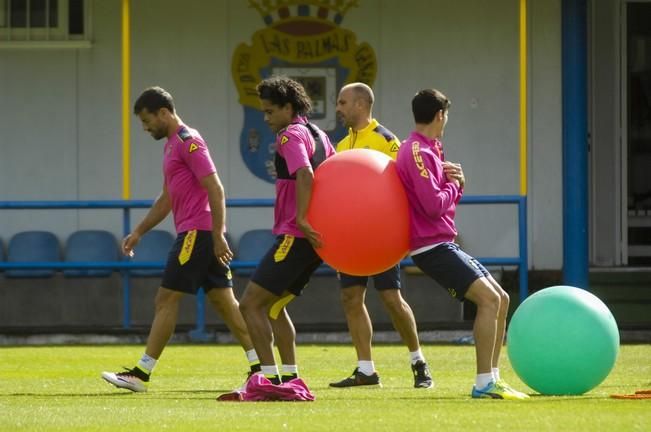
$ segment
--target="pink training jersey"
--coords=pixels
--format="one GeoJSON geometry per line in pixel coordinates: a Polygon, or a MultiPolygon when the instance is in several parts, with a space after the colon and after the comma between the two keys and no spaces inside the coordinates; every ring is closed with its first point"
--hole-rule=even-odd
{"type": "Polygon", "coordinates": [[[441,142],[436,139],[430,139],[417,132],[412,132],[402,144],[398,152],[397,161],[398,172],[408,197],[410,222],[410,251],[414,251],[437,243],[453,241],[457,234],[454,219],[456,206],[461,198],[463,191],[455,183],[448,181],[442,166],[444,159],[441,142]]]}
{"type": "MultiPolygon", "coordinates": [[[[289,174],[293,175],[301,168],[311,166],[310,159],[315,151],[315,142],[308,128],[299,124],[306,124],[308,119],[299,116],[293,119],[291,124],[276,135],[276,152],[285,159],[289,174]]],[[[272,232],[277,235],[287,234],[299,237],[304,237],[303,233],[299,230],[296,224],[297,205],[296,186],[296,180],[283,179],[277,178],[276,183],[276,202],[274,210],[274,226],[272,232]]],[[[325,148],[326,159],[333,155],[335,151],[327,135],[319,130],[322,142],[325,148]]]]}
{"type": "Polygon", "coordinates": [[[203,138],[197,131],[182,124],[174,135],[169,138],[164,147],[163,170],[165,184],[172,203],[172,211],[177,234],[191,230],[212,230],[212,220],[207,191],[199,184],[202,178],[216,172],[215,167],[203,138]]]}

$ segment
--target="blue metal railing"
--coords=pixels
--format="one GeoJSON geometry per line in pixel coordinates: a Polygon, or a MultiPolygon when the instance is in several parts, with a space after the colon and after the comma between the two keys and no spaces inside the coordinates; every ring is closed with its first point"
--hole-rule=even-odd
{"type": "MultiPolygon", "coordinates": [[[[517,257],[476,257],[483,265],[508,266],[517,266],[519,270],[519,296],[521,302],[528,296],[528,257],[527,234],[527,202],[525,196],[513,195],[483,195],[481,196],[464,196],[460,203],[469,205],[484,204],[516,204],[518,208],[518,228],[519,238],[518,247],[519,253],[517,257]]],[[[130,269],[163,269],[166,262],[131,262],[125,257],[122,261],[106,262],[0,262],[0,269],[51,269],[55,270],[74,269],[113,269],[121,271],[123,288],[123,326],[126,330],[131,326],[130,281],[130,269]]],[[[69,201],[0,201],[0,210],[5,209],[25,210],[30,209],[123,209],[123,234],[127,235],[131,230],[131,209],[146,209],[151,207],[153,200],[103,200],[69,201]]],[[[206,339],[204,310],[205,294],[201,289],[197,296],[197,307],[196,328],[191,332],[194,339],[206,339]]],[[[273,207],[274,199],[226,199],[226,207],[273,207]]],[[[257,266],[258,261],[244,261],[234,260],[231,264],[231,269],[250,268],[257,266]]],[[[413,265],[412,259],[406,259],[401,262],[402,267],[413,265]]]]}

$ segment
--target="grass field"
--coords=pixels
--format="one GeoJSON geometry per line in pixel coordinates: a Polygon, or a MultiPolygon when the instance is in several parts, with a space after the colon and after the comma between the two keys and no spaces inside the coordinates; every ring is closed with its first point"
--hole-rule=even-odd
{"type": "MultiPolygon", "coordinates": [[[[168,430],[189,431],[213,430],[218,431],[422,431],[489,430],[612,431],[651,430],[651,400],[615,400],[608,397],[611,393],[629,393],[637,389],[651,388],[651,345],[623,346],[615,368],[604,383],[584,396],[562,397],[536,396],[527,401],[472,400],[468,395],[474,379],[474,348],[467,346],[426,345],[423,349],[436,380],[436,388],[428,390],[413,389],[406,350],[403,346],[384,345],[375,347],[376,366],[382,378],[383,388],[329,389],[328,383],[349,373],[356,366],[352,347],[333,345],[303,345],[298,348],[301,374],[317,397],[316,402],[262,402],[256,403],[216,402],[214,397],[241,385],[247,365],[241,349],[235,346],[173,345],[168,347],[154,374],[148,393],[137,394],[116,389],[99,378],[101,370],[118,371],[121,365],[132,366],[142,352],[141,346],[0,347],[0,430],[69,431],[83,430],[104,431],[168,430]]],[[[501,373],[513,386],[523,391],[531,391],[513,374],[504,355],[501,373]]]]}

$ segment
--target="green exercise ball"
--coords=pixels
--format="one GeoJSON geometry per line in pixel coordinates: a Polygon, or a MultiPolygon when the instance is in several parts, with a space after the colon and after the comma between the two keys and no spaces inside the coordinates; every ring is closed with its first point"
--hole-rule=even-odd
{"type": "Polygon", "coordinates": [[[513,368],[522,381],[541,394],[550,395],[577,395],[585,393],[600,384],[608,375],[614,366],[619,350],[619,332],[617,324],[611,312],[601,300],[585,290],[569,286],[554,286],[539,291],[527,298],[517,309],[512,318],[508,329],[507,344],[508,355],[513,368]]]}

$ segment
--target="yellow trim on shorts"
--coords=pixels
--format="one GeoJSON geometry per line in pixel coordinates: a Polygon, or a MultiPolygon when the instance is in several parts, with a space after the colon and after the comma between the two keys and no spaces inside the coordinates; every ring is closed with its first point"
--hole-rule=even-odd
{"type": "Polygon", "coordinates": [[[274,254],[274,262],[281,262],[286,258],[290,251],[295,239],[296,238],[292,235],[285,234],[283,240],[274,254]]]}
{"type": "Polygon", "coordinates": [[[269,315],[273,320],[277,319],[282,309],[296,297],[294,294],[290,293],[276,301],[271,307],[269,311],[269,315]]]}
{"type": "Polygon", "coordinates": [[[179,264],[183,265],[189,261],[193,250],[196,239],[197,234],[197,230],[191,230],[186,233],[181,250],[178,256],[179,264]]]}

